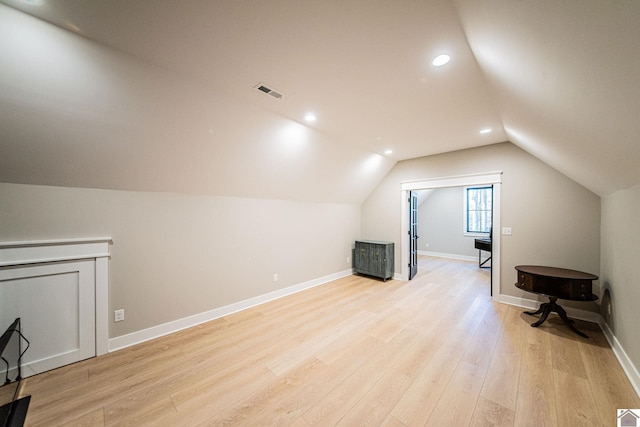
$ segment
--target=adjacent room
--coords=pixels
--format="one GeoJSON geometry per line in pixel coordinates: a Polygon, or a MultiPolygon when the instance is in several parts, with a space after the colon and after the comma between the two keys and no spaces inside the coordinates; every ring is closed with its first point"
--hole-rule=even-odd
{"type": "Polygon", "coordinates": [[[640,331],[636,326],[640,288],[634,266],[638,256],[640,193],[640,2],[630,1],[397,0],[257,1],[0,0],[0,324],[1,426],[124,425],[337,425],[436,426],[612,425],[640,417],[640,331]]]}

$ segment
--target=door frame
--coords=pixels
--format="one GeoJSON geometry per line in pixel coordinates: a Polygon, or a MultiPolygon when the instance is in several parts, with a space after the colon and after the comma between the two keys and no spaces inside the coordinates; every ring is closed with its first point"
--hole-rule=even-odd
{"type": "Polygon", "coordinates": [[[493,301],[499,301],[501,277],[500,270],[501,266],[500,259],[501,243],[500,239],[501,221],[501,182],[502,171],[491,172],[467,175],[431,178],[401,182],[401,276],[403,280],[408,280],[409,273],[408,264],[409,259],[408,248],[409,216],[407,199],[410,191],[455,187],[461,187],[477,185],[493,185],[493,208],[492,257],[491,280],[492,297],[493,301]]]}
{"type": "Polygon", "coordinates": [[[409,259],[408,266],[409,268],[408,279],[412,280],[417,273],[418,268],[417,265],[418,263],[417,258],[418,252],[417,243],[418,237],[417,233],[418,221],[418,199],[416,191],[408,191],[409,215],[409,237],[408,241],[409,245],[409,259]]]}

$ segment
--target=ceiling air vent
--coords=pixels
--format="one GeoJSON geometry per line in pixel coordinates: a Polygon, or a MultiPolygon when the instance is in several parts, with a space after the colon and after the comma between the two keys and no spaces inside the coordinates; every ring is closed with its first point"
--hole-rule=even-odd
{"type": "Polygon", "coordinates": [[[269,95],[277,99],[281,99],[283,96],[283,94],[261,83],[260,83],[254,87],[256,88],[256,89],[269,95]]]}

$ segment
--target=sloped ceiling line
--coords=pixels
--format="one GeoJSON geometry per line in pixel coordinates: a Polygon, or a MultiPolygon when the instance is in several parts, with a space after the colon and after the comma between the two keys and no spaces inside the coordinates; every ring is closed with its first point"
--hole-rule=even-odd
{"type": "Polygon", "coordinates": [[[76,186],[354,202],[362,201],[397,161],[510,140],[601,196],[639,183],[640,85],[640,3],[589,1],[546,2],[498,0],[456,0],[376,2],[362,0],[317,2],[293,0],[261,2],[132,2],[125,0],[48,0],[36,5],[15,0],[0,0],[12,8],[0,7],[0,143],[4,154],[0,170],[1,181],[76,186]],[[256,82],[271,82],[288,95],[278,101],[255,90],[256,82]],[[452,61],[440,69],[429,62],[439,53],[450,53],[452,61]],[[84,37],[139,58],[140,62],[84,41],[84,37]],[[63,28],[64,32],[19,13],[17,9],[63,28]],[[318,118],[313,124],[304,123],[304,114],[312,110],[318,118]]]}

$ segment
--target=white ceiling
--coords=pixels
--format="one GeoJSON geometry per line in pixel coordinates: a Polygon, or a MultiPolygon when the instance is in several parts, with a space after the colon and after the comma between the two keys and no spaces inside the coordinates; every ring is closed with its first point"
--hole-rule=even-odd
{"type": "Polygon", "coordinates": [[[0,147],[9,155],[0,160],[1,181],[153,191],[167,191],[344,202],[363,200],[396,161],[509,140],[601,195],[640,183],[640,8],[640,1],[600,0],[531,1],[523,0],[393,0],[330,0],[142,1],[120,0],[0,0],[9,5],[70,31],[63,31],[7,8],[0,8],[0,147]],[[261,81],[286,95],[278,101],[253,88],[261,81]],[[442,51],[451,55],[452,61],[439,69],[429,62],[442,51]],[[302,117],[312,110],[318,121],[307,125],[302,117]],[[479,134],[482,128],[493,128],[490,134],[479,134]]]}
{"type": "Polygon", "coordinates": [[[636,0],[564,0],[560,1],[460,0],[458,9],[473,52],[492,90],[498,111],[509,140],[601,195],[640,184],[640,47],[640,2],[636,0]]]}

